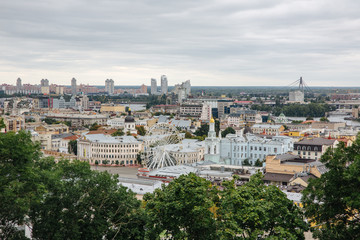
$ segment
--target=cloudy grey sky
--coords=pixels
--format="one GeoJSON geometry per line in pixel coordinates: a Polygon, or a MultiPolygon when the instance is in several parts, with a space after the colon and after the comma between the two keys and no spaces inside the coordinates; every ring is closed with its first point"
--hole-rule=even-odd
{"type": "Polygon", "coordinates": [[[192,85],[217,85],[240,86],[271,85],[288,85],[302,76],[309,86],[360,86],[360,0],[311,0],[307,1],[277,0],[128,0],[0,0],[0,83],[15,83],[17,77],[21,77],[24,83],[39,83],[41,78],[47,78],[52,83],[70,85],[71,78],[75,77],[79,82],[102,86],[107,78],[113,78],[116,85],[125,85],[150,84],[150,77],[159,79],[162,74],[167,75],[171,85],[191,78],[192,85]]]}

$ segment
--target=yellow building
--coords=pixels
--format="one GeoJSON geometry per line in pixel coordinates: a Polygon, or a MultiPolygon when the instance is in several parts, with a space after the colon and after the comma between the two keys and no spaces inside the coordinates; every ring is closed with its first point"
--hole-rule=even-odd
{"type": "Polygon", "coordinates": [[[301,173],[305,173],[308,175],[312,175],[318,178],[327,170],[322,163],[313,159],[309,159],[301,158],[299,156],[291,154],[283,154],[281,155],[268,155],[266,158],[266,173],[263,180],[268,183],[278,185],[290,185],[291,180],[295,179],[297,174],[301,173]]]}
{"type": "Polygon", "coordinates": [[[124,113],[125,111],[125,106],[121,105],[114,105],[106,104],[102,104],[100,110],[101,113],[124,113]]]}

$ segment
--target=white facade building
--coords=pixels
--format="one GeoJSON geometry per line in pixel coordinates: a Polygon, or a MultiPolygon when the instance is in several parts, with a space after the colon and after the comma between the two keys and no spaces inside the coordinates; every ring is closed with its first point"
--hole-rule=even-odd
{"type": "Polygon", "coordinates": [[[153,78],[151,80],[151,93],[152,95],[156,95],[158,94],[157,89],[157,80],[153,78]]]}
{"type": "Polygon", "coordinates": [[[212,109],[211,105],[207,103],[203,103],[202,111],[201,115],[200,120],[205,121],[210,121],[211,119],[212,113],[212,109]]]}
{"type": "Polygon", "coordinates": [[[210,123],[210,128],[208,136],[205,140],[205,161],[212,161],[216,163],[221,163],[233,165],[242,165],[246,158],[251,164],[255,163],[257,159],[264,160],[267,155],[274,155],[283,154],[293,150],[293,142],[292,138],[284,136],[274,136],[269,138],[258,136],[248,133],[244,135],[242,133],[238,136],[235,134],[229,134],[224,138],[218,138],[214,129],[214,123],[210,123]]]}
{"type": "Polygon", "coordinates": [[[105,164],[128,165],[137,164],[137,155],[142,149],[142,143],[137,140],[132,136],[113,137],[109,135],[99,134],[89,134],[81,137],[78,141],[78,158],[80,159],[87,160],[91,164],[105,164]]]}
{"type": "Polygon", "coordinates": [[[106,92],[110,95],[114,94],[114,81],[111,79],[106,79],[105,84],[105,92],[106,92]]]}
{"type": "Polygon", "coordinates": [[[248,159],[251,164],[254,164],[257,159],[264,160],[267,155],[274,155],[283,154],[289,152],[293,150],[293,142],[292,138],[284,136],[273,136],[271,139],[254,135],[248,133],[243,136],[237,136],[233,134],[228,134],[225,138],[221,139],[221,150],[220,148],[221,155],[221,159],[225,161],[225,163],[233,165],[242,165],[244,160],[248,159]]]}
{"type": "Polygon", "coordinates": [[[162,96],[163,94],[167,94],[168,90],[168,81],[166,75],[162,75],[161,78],[161,92],[162,96]]]}
{"type": "Polygon", "coordinates": [[[304,92],[303,92],[299,90],[295,91],[293,91],[289,92],[289,102],[296,103],[304,103],[304,92]]]}

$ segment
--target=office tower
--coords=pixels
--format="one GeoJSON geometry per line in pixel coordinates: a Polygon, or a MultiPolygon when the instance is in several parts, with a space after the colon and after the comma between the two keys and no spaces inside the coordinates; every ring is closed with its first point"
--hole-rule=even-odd
{"type": "Polygon", "coordinates": [[[162,75],[161,78],[161,94],[167,94],[168,90],[168,81],[166,75],[162,75]]]}
{"type": "Polygon", "coordinates": [[[20,93],[22,90],[22,81],[19,77],[17,80],[16,87],[18,93],[20,93]]]}
{"type": "Polygon", "coordinates": [[[71,89],[72,95],[76,95],[77,93],[77,88],[76,79],[74,78],[72,78],[71,83],[71,89]]]}
{"type": "Polygon", "coordinates": [[[106,92],[110,95],[114,94],[114,81],[111,79],[106,79],[105,84],[105,92],[106,92]]]}
{"type": "Polygon", "coordinates": [[[151,82],[151,93],[152,95],[156,95],[157,93],[157,83],[156,79],[153,79],[152,77],[151,82]]]}

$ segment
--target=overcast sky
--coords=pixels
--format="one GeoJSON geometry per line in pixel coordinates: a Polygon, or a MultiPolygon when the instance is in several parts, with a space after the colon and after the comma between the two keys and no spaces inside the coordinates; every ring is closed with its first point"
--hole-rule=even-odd
{"type": "Polygon", "coordinates": [[[52,83],[70,85],[71,78],[75,76],[79,83],[88,83],[94,85],[103,85],[106,78],[112,78],[116,85],[136,85],[144,83],[150,86],[150,78],[160,79],[161,74],[167,75],[170,85],[189,79],[193,85],[255,86],[260,85],[287,86],[302,76],[309,86],[360,86],[360,0],[312,0],[306,1],[276,0],[128,0],[0,0],[0,83],[15,84],[17,78],[21,77],[24,83],[40,83],[41,78],[47,78],[52,83]]]}

